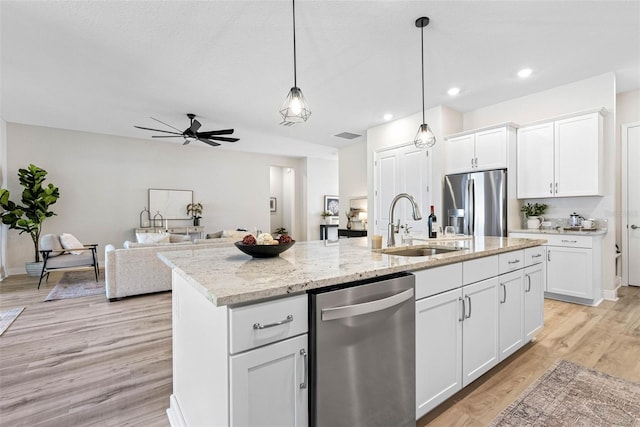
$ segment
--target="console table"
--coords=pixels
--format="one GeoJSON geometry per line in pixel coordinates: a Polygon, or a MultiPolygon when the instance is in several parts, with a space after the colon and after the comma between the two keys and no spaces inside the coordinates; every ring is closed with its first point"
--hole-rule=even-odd
{"type": "Polygon", "coordinates": [[[343,236],[348,238],[353,237],[366,237],[367,235],[367,230],[363,230],[343,229],[338,229],[338,235],[342,237],[343,236]]]}
{"type": "MultiPolygon", "coordinates": [[[[336,229],[338,228],[339,224],[321,224],[320,227],[320,240],[326,240],[330,237],[329,234],[329,230],[336,229]]],[[[334,231],[332,234],[335,236],[334,239],[337,237],[334,231]]]]}
{"type": "Polygon", "coordinates": [[[177,234],[194,235],[199,238],[205,238],[205,226],[183,226],[181,227],[158,227],[136,228],[134,233],[152,233],[167,232],[173,234],[177,234]]]}

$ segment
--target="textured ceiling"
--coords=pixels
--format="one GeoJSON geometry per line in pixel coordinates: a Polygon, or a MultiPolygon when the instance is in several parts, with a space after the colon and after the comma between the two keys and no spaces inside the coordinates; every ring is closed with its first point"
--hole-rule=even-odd
{"type": "Polygon", "coordinates": [[[132,126],[159,127],[150,115],[183,130],[189,124],[185,113],[196,113],[205,130],[234,127],[240,139],[233,149],[294,155],[326,156],[360,139],[348,140],[332,136],[342,132],[364,134],[367,128],[381,124],[383,114],[389,112],[398,118],[418,112],[421,107],[420,84],[420,31],[413,25],[416,18],[429,15],[431,23],[425,30],[426,108],[442,104],[463,112],[611,71],[616,72],[618,92],[640,88],[640,1],[347,1],[297,0],[298,83],[310,104],[312,115],[307,123],[292,127],[279,126],[278,110],[293,82],[291,1],[0,1],[1,26],[1,114],[5,121],[148,139],[150,134],[132,126]],[[521,82],[514,74],[525,65],[534,69],[533,77],[521,82]],[[452,99],[445,92],[453,85],[461,87],[461,94],[452,99]]]}

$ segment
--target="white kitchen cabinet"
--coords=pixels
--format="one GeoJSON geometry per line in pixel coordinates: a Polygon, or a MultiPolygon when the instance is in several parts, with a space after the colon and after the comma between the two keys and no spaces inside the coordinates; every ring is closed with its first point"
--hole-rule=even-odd
{"type": "Polygon", "coordinates": [[[574,115],[545,122],[524,126],[518,129],[517,146],[517,198],[592,196],[603,194],[603,109],[598,111],[574,115]]]}
{"type": "Polygon", "coordinates": [[[213,305],[185,279],[174,271],[172,275],[173,290],[172,294],[173,352],[173,392],[167,412],[172,426],[201,426],[257,425],[306,426],[308,422],[308,389],[299,386],[308,382],[306,366],[308,319],[306,294],[275,299],[266,302],[234,307],[213,305]]]}
{"type": "Polygon", "coordinates": [[[531,341],[543,326],[544,320],[544,304],[545,262],[539,262],[539,263],[529,266],[524,269],[524,334],[526,343],[531,341]]]}
{"type": "Polygon", "coordinates": [[[451,174],[487,170],[508,168],[509,145],[511,141],[515,140],[515,129],[510,125],[501,125],[501,126],[454,135],[446,138],[445,143],[445,174],[451,174]]]}
{"type": "Polygon", "coordinates": [[[523,276],[522,270],[523,264],[519,264],[520,270],[514,271],[504,274],[499,277],[499,317],[500,321],[499,330],[499,340],[500,360],[503,360],[520,348],[524,343],[524,299],[523,276]]]}
{"type": "Polygon", "coordinates": [[[423,416],[462,388],[462,291],[458,288],[416,301],[416,419],[423,416]]]}
{"type": "Polygon", "coordinates": [[[308,374],[307,369],[308,363],[307,334],[235,355],[230,357],[230,426],[306,426],[308,422],[308,374]]]}
{"type": "Polygon", "coordinates": [[[463,327],[463,369],[463,387],[465,387],[497,364],[499,360],[499,353],[498,349],[499,341],[498,278],[494,277],[463,287],[463,301],[465,305],[463,327]]]}

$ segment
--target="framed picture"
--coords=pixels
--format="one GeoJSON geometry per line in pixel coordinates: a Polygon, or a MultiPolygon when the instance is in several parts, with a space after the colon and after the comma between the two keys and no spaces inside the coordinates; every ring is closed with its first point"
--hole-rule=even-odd
{"type": "Polygon", "coordinates": [[[270,206],[270,212],[276,212],[277,210],[277,201],[276,197],[270,197],[270,203],[269,208],[270,206]]]}
{"type": "Polygon", "coordinates": [[[327,211],[331,212],[331,216],[339,216],[340,209],[339,208],[339,196],[333,196],[325,195],[324,198],[324,210],[327,211]]]}

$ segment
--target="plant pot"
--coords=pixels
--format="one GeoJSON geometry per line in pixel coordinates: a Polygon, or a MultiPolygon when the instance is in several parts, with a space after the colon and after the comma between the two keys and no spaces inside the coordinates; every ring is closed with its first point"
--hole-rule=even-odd
{"type": "Polygon", "coordinates": [[[25,268],[28,275],[32,277],[40,277],[43,268],[44,262],[29,262],[25,263],[25,268]]]}
{"type": "Polygon", "coordinates": [[[200,218],[193,218],[193,225],[196,226],[200,226],[200,218]]]}
{"type": "Polygon", "coordinates": [[[543,217],[535,216],[528,216],[527,219],[527,228],[530,229],[538,229],[544,219],[543,217]]]}

